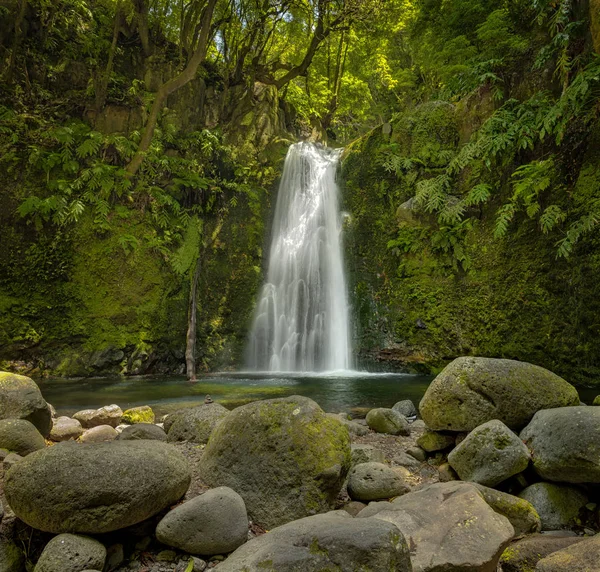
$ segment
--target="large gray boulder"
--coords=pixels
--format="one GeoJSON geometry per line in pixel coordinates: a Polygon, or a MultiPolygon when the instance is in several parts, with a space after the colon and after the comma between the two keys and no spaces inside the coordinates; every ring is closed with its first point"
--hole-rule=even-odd
{"type": "Polygon", "coordinates": [[[162,543],[190,554],[210,556],[232,552],[247,541],[248,535],[248,517],[243,499],[234,491],[227,487],[218,487],[188,501],[170,511],[159,523],[156,530],[156,537],[162,543]]]}
{"type": "Polygon", "coordinates": [[[511,477],[525,470],[529,464],[530,458],[530,452],[517,435],[512,432],[505,424],[498,420],[492,420],[477,427],[455,448],[448,454],[448,462],[463,481],[472,481],[487,486],[492,487],[511,477]]]}
{"type": "Polygon", "coordinates": [[[510,360],[475,357],[460,357],[451,362],[431,383],[420,403],[420,413],[427,426],[434,430],[470,431],[492,419],[498,419],[514,430],[521,430],[538,410],[577,405],[580,399],[575,388],[557,375],[541,367],[529,363],[510,360]]]}
{"type": "Polygon", "coordinates": [[[538,562],[534,572],[598,572],[600,569],[600,534],[597,535],[552,553],[538,562]]]}
{"type": "Polygon", "coordinates": [[[116,404],[112,404],[95,410],[90,409],[86,410],[82,410],[74,414],[73,418],[79,421],[83,428],[91,428],[103,425],[108,425],[115,428],[121,423],[123,412],[121,408],[116,404]]]}
{"type": "Polygon", "coordinates": [[[551,535],[534,534],[518,540],[510,544],[503,553],[500,560],[502,572],[526,572],[533,571],[540,560],[553,553],[568,547],[582,541],[584,537],[551,535]]]}
{"type": "Polygon", "coordinates": [[[396,411],[404,416],[408,418],[417,416],[418,412],[414,404],[411,400],[402,400],[393,405],[392,409],[396,411]]]}
{"type": "Polygon", "coordinates": [[[580,509],[588,503],[587,495],[578,488],[563,484],[540,482],[529,486],[520,493],[519,497],[531,503],[541,518],[542,530],[551,530],[568,529],[572,527],[580,509]]]}
{"type": "Polygon", "coordinates": [[[81,424],[78,420],[64,416],[62,416],[53,420],[53,426],[49,437],[51,441],[59,442],[77,439],[83,434],[83,428],[81,424]]]}
{"type": "Polygon", "coordinates": [[[342,486],[351,462],[349,433],[343,424],[327,416],[315,402],[305,397],[293,397],[255,402],[237,408],[221,421],[212,434],[207,445],[199,468],[202,479],[210,486],[228,486],[241,495],[253,520],[270,528],[289,521],[326,510],[333,504],[342,486]]]}
{"type": "Polygon", "coordinates": [[[403,415],[392,409],[382,408],[376,408],[369,411],[366,417],[367,426],[378,433],[407,436],[410,435],[410,426],[407,419],[403,415]]]}
{"type": "Polygon", "coordinates": [[[10,539],[0,535],[0,571],[5,572],[23,572],[25,569],[25,556],[21,549],[10,539]]]}
{"type": "Polygon", "coordinates": [[[409,549],[403,536],[393,524],[373,519],[355,519],[340,511],[301,519],[276,528],[265,534],[250,541],[238,549],[218,567],[219,572],[322,572],[326,571],[349,572],[377,572],[387,570],[398,572],[412,572],[409,549]]]}
{"type": "Polygon", "coordinates": [[[11,468],[5,475],[5,493],[8,503],[19,518],[32,527],[46,532],[59,533],[65,532],[95,534],[113,531],[138,523],[156,514],[181,498],[186,492],[191,480],[190,469],[185,459],[173,446],[157,441],[117,441],[108,443],[80,444],[70,441],[30,454],[11,468]]]}
{"type": "Polygon", "coordinates": [[[42,435],[32,423],[23,419],[4,419],[0,421],[0,448],[25,456],[35,451],[46,448],[45,441],[42,435]]]}
{"type": "Polygon", "coordinates": [[[27,377],[6,372],[0,372],[0,419],[24,419],[31,422],[45,438],[49,435],[52,425],[51,412],[38,387],[33,380],[27,377]]]}
{"type": "Polygon", "coordinates": [[[137,424],[126,426],[121,432],[117,438],[119,440],[142,440],[140,439],[150,440],[167,441],[167,436],[164,430],[160,427],[153,424],[140,423],[137,424]]]}
{"type": "Polygon", "coordinates": [[[394,524],[399,528],[411,548],[412,563],[414,572],[458,571],[463,572],[495,572],[500,555],[514,534],[513,527],[507,519],[490,508],[480,495],[476,487],[467,483],[452,482],[435,484],[419,491],[406,494],[389,503],[373,503],[358,514],[357,519],[368,517],[384,520],[394,524]]]}
{"type": "Polygon", "coordinates": [[[169,442],[186,441],[202,444],[206,444],[214,428],[231,412],[223,406],[217,403],[211,403],[188,409],[178,411],[168,416],[165,422],[165,430],[167,434],[169,442]]]}
{"type": "Polygon", "coordinates": [[[88,537],[70,534],[60,534],[52,539],[45,547],[35,567],[33,572],[80,572],[86,569],[94,569],[103,570],[107,553],[103,544],[96,540],[88,537]]]}
{"type": "Polygon", "coordinates": [[[376,500],[386,499],[399,496],[408,492],[409,488],[402,477],[400,473],[384,464],[376,462],[368,462],[356,465],[351,470],[348,477],[347,488],[349,496],[354,500],[364,501],[366,502],[376,500]]]}
{"type": "Polygon", "coordinates": [[[600,483],[600,408],[578,406],[539,411],[528,426],[522,431],[520,436],[530,450],[535,470],[544,480],[574,483],[600,483]]]}

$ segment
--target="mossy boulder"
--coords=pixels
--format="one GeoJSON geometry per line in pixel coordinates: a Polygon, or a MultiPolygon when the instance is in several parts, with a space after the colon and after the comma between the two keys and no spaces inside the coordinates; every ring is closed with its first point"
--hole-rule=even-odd
{"type": "Polygon", "coordinates": [[[352,468],[349,474],[347,486],[348,492],[351,499],[361,501],[370,501],[393,498],[406,493],[410,490],[400,473],[385,464],[377,462],[367,462],[359,464],[352,468]]]}
{"type": "Polygon", "coordinates": [[[501,557],[500,562],[502,568],[502,572],[534,572],[537,564],[540,560],[553,553],[568,547],[582,541],[582,537],[547,535],[535,534],[525,538],[521,538],[507,547],[501,557]]]}
{"type": "Polygon", "coordinates": [[[444,450],[453,446],[455,442],[455,436],[447,433],[441,433],[436,431],[426,430],[417,440],[418,446],[424,451],[430,453],[444,450]]]}
{"type": "Polygon", "coordinates": [[[592,405],[596,406],[600,406],[600,395],[599,395],[594,398],[592,405]]]}
{"type": "Polygon", "coordinates": [[[35,567],[34,572],[80,572],[85,569],[104,569],[107,552],[102,543],[89,537],[70,534],[61,534],[54,537],[45,547],[35,567]]]}
{"type": "Polygon", "coordinates": [[[600,559],[600,534],[597,534],[595,537],[583,539],[582,541],[552,553],[539,561],[535,569],[536,572],[597,572],[600,559]]]}
{"type": "Polygon", "coordinates": [[[410,435],[410,426],[405,416],[395,410],[386,408],[376,408],[370,410],[366,417],[367,426],[376,432],[394,435],[401,435],[406,436],[410,435]]]}
{"type": "Polygon", "coordinates": [[[522,491],[518,496],[533,505],[540,517],[543,530],[550,530],[569,529],[574,525],[574,520],[578,515],[579,511],[588,503],[588,498],[583,491],[575,487],[563,484],[543,482],[539,482],[529,486],[522,491]]]}
{"type": "Polygon", "coordinates": [[[199,469],[202,479],[210,486],[228,486],[241,495],[253,520],[270,528],[312,514],[328,510],[339,493],[351,463],[350,441],[348,431],[341,422],[327,416],[315,402],[305,397],[293,396],[288,398],[269,400],[251,403],[233,410],[214,430],[209,440],[199,469]]]}
{"type": "Polygon", "coordinates": [[[155,422],[155,415],[151,407],[147,406],[141,406],[126,410],[122,416],[122,422],[127,424],[146,423],[151,423],[151,424],[155,422]]]}
{"type": "Polygon", "coordinates": [[[5,494],[8,502],[17,516],[28,525],[45,532],[95,534],[117,530],[143,521],[179,500],[186,492],[191,479],[190,469],[185,459],[173,446],[157,441],[116,441],[108,443],[82,444],[68,441],[31,454],[14,465],[5,475],[5,494]]]}
{"type": "Polygon", "coordinates": [[[436,430],[471,431],[481,424],[497,418],[513,430],[520,430],[528,423],[536,412],[545,409],[577,405],[579,401],[577,390],[563,379],[546,369],[529,363],[510,360],[476,357],[460,357],[451,362],[430,384],[420,404],[420,413],[429,428],[436,430]]]}
{"type": "Polygon", "coordinates": [[[50,409],[34,381],[27,377],[6,372],[0,372],[0,419],[24,419],[32,423],[45,438],[51,432],[52,422],[50,409]]]}
{"type": "Polygon", "coordinates": [[[544,410],[537,413],[529,425],[519,435],[531,452],[534,470],[545,480],[572,483],[600,483],[600,408],[580,406],[544,410]]]}
{"type": "Polygon", "coordinates": [[[3,572],[22,572],[25,568],[25,556],[21,549],[11,540],[5,537],[0,535],[0,570],[3,572]]]}
{"type": "Polygon", "coordinates": [[[9,451],[14,452],[22,456],[25,456],[38,450],[45,448],[45,442],[43,437],[33,424],[28,421],[21,419],[5,419],[0,421],[0,447],[9,451]]]}
{"type": "Polygon", "coordinates": [[[179,411],[169,415],[165,424],[169,442],[186,441],[202,444],[206,444],[214,428],[231,412],[223,406],[217,403],[211,403],[192,408],[179,411]]]}

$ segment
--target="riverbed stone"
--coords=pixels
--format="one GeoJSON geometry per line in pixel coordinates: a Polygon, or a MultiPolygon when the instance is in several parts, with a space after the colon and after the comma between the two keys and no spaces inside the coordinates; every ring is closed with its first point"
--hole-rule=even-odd
{"type": "Polygon", "coordinates": [[[80,422],[76,419],[65,416],[61,416],[53,420],[53,426],[49,437],[51,441],[58,442],[65,441],[79,438],[84,432],[83,428],[80,422]]]}
{"type": "Polygon", "coordinates": [[[169,415],[166,422],[166,429],[169,442],[188,441],[201,444],[206,444],[214,428],[231,412],[219,403],[202,404],[197,407],[182,410],[169,415]]]}
{"type": "Polygon", "coordinates": [[[375,519],[355,519],[341,511],[331,513],[307,517],[273,529],[269,533],[253,539],[239,548],[218,566],[219,572],[321,572],[327,570],[335,570],[339,572],[354,572],[358,570],[375,571],[392,570],[396,572],[412,572],[409,549],[403,536],[393,524],[375,519]]]}
{"type": "Polygon", "coordinates": [[[203,481],[210,486],[228,486],[241,495],[252,519],[268,528],[317,512],[327,510],[334,502],[342,486],[351,462],[350,441],[348,431],[342,423],[328,417],[315,402],[305,397],[292,397],[255,402],[236,408],[215,428],[206,447],[199,470],[203,481]]]}
{"type": "Polygon", "coordinates": [[[230,553],[247,541],[248,535],[248,518],[245,505],[241,496],[228,487],[218,487],[188,501],[170,511],[159,523],[156,530],[156,537],[161,543],[181,550],[187,553],[206,556],[230,553]]]}
{"type": "Polygon", "coordinates": [[[429,453],[431,453],[444,450],[455,445],[455,436],[448,434],[430,430],[426,430],[417,440],[417,445],[423,450],[429,453]]]}
{"type": "Polygon", "coordinates": [[[123,413],[122,409],[117,404],[112,404],[95,410],[93,409],[81,410],[74,414],[73,418],[79,421],[83,428],[91,428],[103,425],[108,425],[114,428],[120,424],[123,413]]]}
{"type": "Polygon", "coordinates": [[[24,419],[32,423],[45,438],[49,435],[52,425],[51,412],[38,387],[33,380],[25,376],[0,371],[0,419],[24,419]]]}
{"type": "Polygon", "coordinates": [[[25,568],[25,556],[22,550],[10,539],[0,535],[0,570],[3,572],[22,572],[25,568]]]}
{"type": "Polygon", "coordinates": [[[89,537],[65,533],[54,537],[45,547],[35,567],[33,572],[79,572],[86,569],[103,569],[107,553],[103,544],[96,540],[89,537]]]}
{"type": "Polygon", "coordinates": [[[594,537],[583,539],[582,541],[552,553],[539,561],[534,572],[598,572],[600,569],[600,534],[596,534],[594,537]]]}
{"type": "Polygon", "coordinates": [[[123,413],[122,420],[123,423],[131,424],[142,423],[148,423],[153,424],[155,421],[155,414],[150,406],[138,406],[140,407],[131,408],[127,410],[123,413]]]}
{"type": "Polygon", "coordinates": [[[2,419],[0,422],[0,447],[23,456],[25,456],[35,451],[45,448],[45,442],[44,438],[34,425],[29,421],[22,419],[2,419]]]}
{"type": "Polygon", "coordinates": [[[414,446],[416,447],[411,447],[406,450],[406,454],[412,457],[419,462],[425,462],[427,458],[427,455],[424,449],[419,446],[414,446]]]}
{"type": "Polygon", "coordinates": [[[460,357],[451,362],[430,384],[420,404],[420,413],[429,428],[436,430],[470,431],[492,419],[498,419],[514,430],[521,430],[539,410],[577,405],[579,401],[577,390],[563,379],[546,369],[529,363],[503,359],[475,357],[460,357]]]}
{"type": "Polygon", "coordinates": [[[519,435],[531,452],[534,470],[545,480],[572,483],[600,483],[600,408],[579,406],[544,410],[537,413],[527,427],[519,435]]]}
{"type": "Polygon", "coordinates": [[[400,473],[384,464],[376,462],[369,462],[359,464],[352,468],[348,476],[347,488],[349,496],[354,500],[362,501],[366,502],[376,500],[386,499],[404,494],[410,490],[408,486],[400,473]]]}
{"type": "Polygon", "coordinates": [[[382,408],[370,409],[366,417],[367,425],[373,430],[379,433],[407,436],[410,435],[410,426],[407,419],[403,415],[392,409],[382,408]]]}
{"type": "Polygon", "coordinates": [[[348,419],[346,414],[340,413],[339,414],[333,413],[327,413],[327,415],[334,419],[342,422],[346,427],[351,435],[362,436],[369,434],[369,429],[364,425],[348,419]]]}
{"type": "Polygon", "coordinates": [[[502,568],[502,572],[525,572],[534,571],[538,562],[542,559],[557,551],[561,550],[582,541],[582,537],[534,534],[518,540],[509,545],[502,554],[500,561],[502,568]]]}
{"type": "Polygon", "coordinates": [[[479,426],[469,433],[463,441],[448,454],[448,461],[452,467],[463,481],[472,481],[487,486],[492,487],[525,470],[530,462],[530,454],[528,449],[515,433],[499,420],[491,420],[479,426]]]}
{"type": "Polygon", "coordinates": [[[532,504],[541,518],[542,530],[555,530],[571,528],[579,512],[588,502],[587,495],[581,490],[576,487],[563,484],[543,482],[538,482],[524,489],[518,496],[532,504]]]}
{"type": "Polygon", "coordinates": [[[371,445],[365,444],[351,444],[352,467],[358,464],[372,462],[381,463],[385,463],[385,456],[383,451],[371,445]]]}
{"type": "Polygon", "coordinates": [[[100,425],[87,430],[83,433],[79,440],[83,443],[95,443],[115,440],[118,436],[118,432],[112,427],[108,425],[100,425]]]}
{"type": "Polygon", "coordinates": [[[191,480],[191,472],[186,460],[173,446],[158,441],[140,440],[136,441],[115,441],[107,443],[80,444],[72,441],[64,442],[29,455],[10,469],[5,475],[5,494],[8,502],[17,516],[27,524],[42,531],[57,533],[67,532],[85,534],[97,534],[120,529],[143,521],[179,500],[186,492],[191,480]]]}
{"type": "Polygon", "coordinates": [[[117,437],[118,440],[136,440],[145,439],[163,441],[167,442],[167,435],[163,429],[154,424],[141,423],[124,427],[117,437]]]}
{"type": "Polygon", "coordinates": [[[393,405],[392,409],[398,412],[404,416],[408,418],[413,417],[417,417],[418,413],[417,409],[414,404],[411,400],[402,400],[393,405]]]}
{"type": "Polygon", "coordinates": [[[383,520],[395,524],[405,537],[411,549],[413,572],[459,571],[464,572],[491,572],[496,570],[498,559],[515,533],[513,527],[505,517],[493,511],[483,499],[475,486],[468,483],[453,482],[435,484],[416,492],[411,492],[396,499],[391,503],[378,503],[374,508],[370,505],[357,516],[357,520],[364,517],[383,520]]]}
{"type": "Polygon", "coordinates": [[[21,461],[24,457],[16,453],[10,453],[2,460],[2,465],[5,471],[6,471],[12,467],[12,466],[21,461]]]}

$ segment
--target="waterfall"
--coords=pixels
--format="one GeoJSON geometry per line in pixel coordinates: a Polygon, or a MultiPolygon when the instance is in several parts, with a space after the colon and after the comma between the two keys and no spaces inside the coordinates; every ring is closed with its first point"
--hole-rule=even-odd
{"type": "Polygon", "coordinates": [[[341,226],[338,208],[338,192],[335,175],[340,152],[304,142],[292,145],[287,154],[277,199],[266,283],[262,287],[249,339],[247,360],[251,369],[262,371],[322,371],[345,370],[351,368],[348,305],[340,239],[341,226]]]}

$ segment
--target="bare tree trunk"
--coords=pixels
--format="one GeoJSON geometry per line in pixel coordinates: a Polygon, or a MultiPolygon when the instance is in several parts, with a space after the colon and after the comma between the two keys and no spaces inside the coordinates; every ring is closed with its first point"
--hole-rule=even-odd
{"type": "Polygon", "coordinates": [[[16,67],[16,59],[23,37],[23,25],[28,4],[28,0],[21,0],[20,7],[14,27],[14,39],[9,62],[5,75],[5,79],[8,84],[12,84],[15,69],[16,67]]]}
{"type": "Polygon", "coordinates": [[[201,264],[202,254],[199,250],[193,276],[191,281],[190,290],[188,324],[186,339],[186,350],[185,354],[186,360],[186,373],[189,381],[196,381],[196,357],[195,353],[196,343],[197,315],[197,293],[198,285],[201,269],[201,264]]]}
{"type": "Polygon", "coordinates": [[[105,70],[99,74],[100,76],[96,82],[95,97],[95,110],[97,116],[102,110],[106,101],[108,86],[112,72],[119,34],[121,17],[121,7],[119,2],[116,8],[112,41],[105,70]]]}

